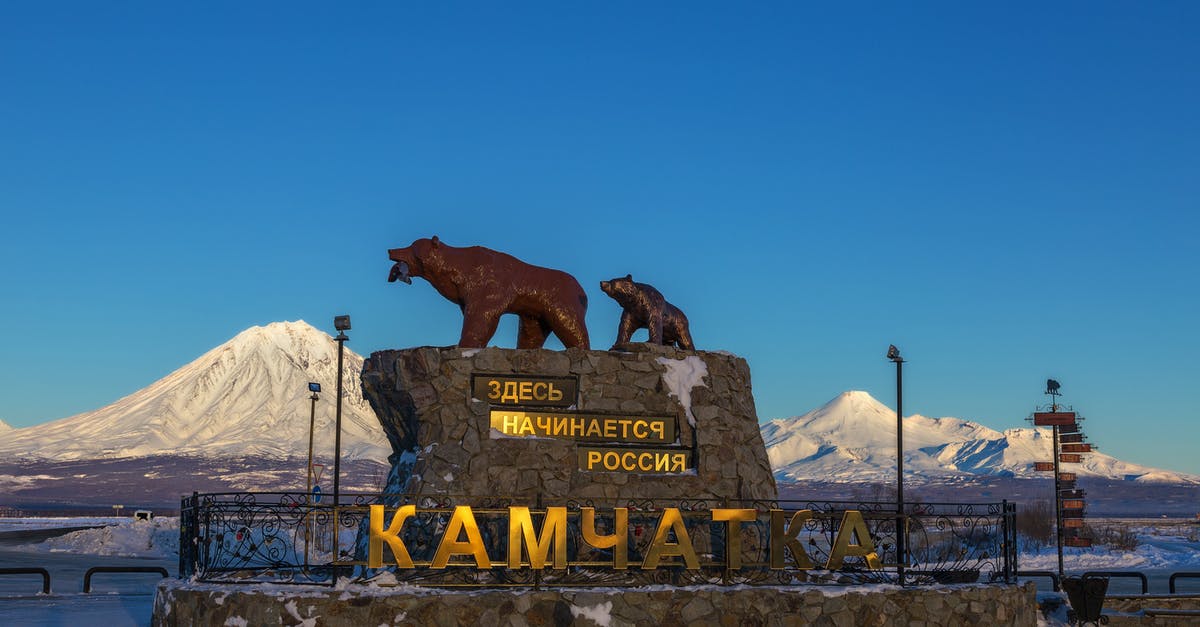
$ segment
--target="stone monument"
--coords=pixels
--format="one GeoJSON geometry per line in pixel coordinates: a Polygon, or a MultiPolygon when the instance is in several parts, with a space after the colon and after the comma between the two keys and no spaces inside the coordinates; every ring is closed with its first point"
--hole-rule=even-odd
{"type": "Polygon", "coordinates": [[[472,349],[426,347],[376,352],[366,360],[362,376],[364,396],[377,412],[394,450],[387,492],[484,496],[540,497],[548,503],[581,498],[636,499],[640,498],[775,499],[777,491],[758,426],[746,360],[726,353],[683,350],[633,342],[619,351],[472,349]],[[555,405],[549,400],[555,391],[563,394],[555,405]]]}

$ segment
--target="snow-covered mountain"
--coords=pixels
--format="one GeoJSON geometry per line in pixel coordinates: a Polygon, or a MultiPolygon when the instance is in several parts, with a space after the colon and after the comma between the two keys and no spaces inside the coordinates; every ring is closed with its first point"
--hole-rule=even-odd
{"type": "MultiPolygon", "coordinates": [[[[762,433],[777,480],[816,480],[849,482],[894,480],[896,463],[896,412],[862,391],[848,391],[819,408],[801,416],[774,420],[762,426],[762,433]]],[[[958,418],[932,418],[914,415],[904,418],[904,467],[906,480],[936,480],[974,475],[979,476],[1045,478],[1050,475],[1033,471],[1033,462],[1053,460],[1051,428],[1014,428],[1001,432],[958,418]]],[[[1200,476],[1152,468],[1125,462],[1099,452],[1085,454],[1083,463],[1063,466],[1080,475],[1130,481],[1200,484],[1200,476]]]]}
{"type": "Polygon", "coordinates": [[[2,420],[0,420],[0,433],[4,433],[13,430],[14,428],[2,420]]]}
{"type": "MultiPolygon", "coordinates": [[[[6,431],[0,439],[0,458],[63,460],[104,459],[158,455],[240,456],[278,459],[307,456],[310,415],[309,381],[321,383],[323,391],[316,405],[315,447],[319,454],[333,450],[334,438],[337,344],[330,336],[302,321],[273,323],[263,327],[252,327],[153,384],[105,407],[42,425],[6,431]]],[[[364,359],[347,348],[344,355],[345,370],[342,429],[343,459],[385,461],[391,449],[372,409],[362,398],[359,376],[364,359]]]]}

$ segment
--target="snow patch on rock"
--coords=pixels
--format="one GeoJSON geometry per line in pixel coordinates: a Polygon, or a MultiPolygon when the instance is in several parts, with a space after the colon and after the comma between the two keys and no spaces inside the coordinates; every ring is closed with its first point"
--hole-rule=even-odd
{"type": "Polygon", "coordinates": [[[660,357],[655,360],[666,368],[662,378],[671,394],[677,398],[684,409],[690,425],[695,426],[696,422],[691,407],[691,392],[694,387],[705,386],[703,379],[708,374],[705,362],[700,357],[692,355],[680,360],[660,357]]]}

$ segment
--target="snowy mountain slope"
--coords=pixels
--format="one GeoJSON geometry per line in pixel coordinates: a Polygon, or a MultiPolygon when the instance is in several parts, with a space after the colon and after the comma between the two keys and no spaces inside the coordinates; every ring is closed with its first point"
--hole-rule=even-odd
{"type": "Polygon", "coordinates": [[[3,433],[14,430],[14,428],[0,419],[0,433],[3,433]]]}
{"type": "MultiPolygon", "coordinates": [[[[895,412],[865,392],[851,391],[842,394],[822,407],[798,417],[775,420],[763,425],[762,433],[777,479],[786,480],[822,479],[832,481],[879,481],[895,479],[896,430],[895,412]]],[[[930,418],[914,415],[904,418],[905,475],[918,481],[970,475],[1036,477],[1048,475],[1033,471],[1033,462],[1053,460],[1050,428],[1017,428],[999,432],[979,424],[955,418],[930,418]]],[[[1200,483],[1200,476],[1151,468],[1121,461],[1102,453],[1085,454],[1083,463],[1063,466],[1081,475],[1146,482],[1200,483]]]]}
{"type": "MultiPolygon", "coordinates": [[[[310,409],[308,381],[319,382],[324,390],[316,407],[315,447],[322,450],[333,447],[337,346],[331,337],[300,320],[250,328],[146,388],[102,408],[46,424],[6,432],[0,439],[0,456],[60,460],[110,458],[170,454],[263,456],[276,459],[307,456],[310,409]]],[[[364,359],[346,348],[342,445],[345,459],[385,460],[391,449],[373,411],[362,398],[359,377],[364,359]]]]}

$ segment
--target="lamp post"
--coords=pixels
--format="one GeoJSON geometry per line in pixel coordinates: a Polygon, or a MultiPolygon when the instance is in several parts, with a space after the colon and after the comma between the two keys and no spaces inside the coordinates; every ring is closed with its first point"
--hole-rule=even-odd
{"type": "Polygon", "coordinates": [[[887,354],[888,359],[896,364],[896,389],[897,443],[897,497],[896,542],[898,583],[904,585],[906,556],[905,537],[907,529],[904,518],[903,465],[902,381],[902,366],[904,361],[895,345],[890,345],[887,354]]]}
{"type": "Polygon", "coordinates": [[[343,363],[344,343],[349,339],[343,332],[351,328],[350,318],[347,314],[334,317],[334,327],[340,333],[334,338],[338,343],[338,358],[335,412],[335,450],[333,484],[333,547],[334,555],[333,578],[336,582],[340,556],[339,525],[338,507],[340,503],[340,470],[341,430],[343,383],[343,363]]]}
{"type": "Polygon", "coordinates": [[[310,399],[311,403],[310,412],[310,434],[308,450],[306,493],[311,499],[313,484],[313,455],[315,420],[315,403],[319,400],[320,384],[315,382],[309,382],[308,388],[311,393],[310,399]]]}
{"type": "Polygon", "coordinates": [[[335,421],[335,449],[333,487],[335,510],[340,501],[340,462],[343,383],[343,363],[344,343],[349,339],[344,332],[351,329],[350,316],[342,315],[334,318],[335,329],[339,332],[335,339],[338,343],[338,354],[335,421]]]}
{"type": "MultiPolygon", "coordinates": [[[[307,387],[311,393],[310,400],[310,434],[308,452],[308,462],[306,470],[306,490],[307,498],[313,498],[313,447],[315,424],[315,403],[319,400],[320,384],[315,382],[310,382],[307,387]]],[[[305,564],[307,568],[309,556],[309,541],[312,534],[311,525],[311,515],[305,514],[305,564]]]]}

